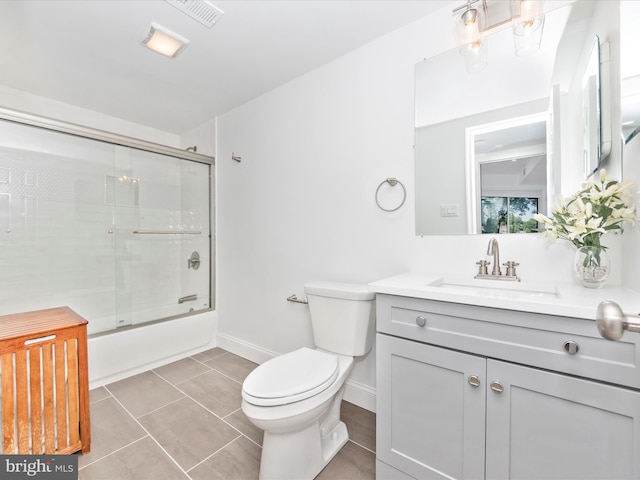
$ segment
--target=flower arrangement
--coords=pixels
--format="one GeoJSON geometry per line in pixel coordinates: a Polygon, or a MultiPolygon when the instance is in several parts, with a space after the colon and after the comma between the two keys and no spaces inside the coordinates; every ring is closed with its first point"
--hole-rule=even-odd
{"type": "Polygon", "coordinates": [[[632,183],[606,179],[606,169],[601,169],[599,173],[599,184],[592,181],[584,182],[581,190],[571,196],[560,205],[553,208],[551,218],[541,214],[535,214],[534,219],[543,224],[545,229],[543,233],[550,239],[560,238],[569,240],[578,248],[586,246],[596,247],[597,250],[606,249],[600,242],[601,236],[609,231],[622,230],[623,221],[635,225],[637,215],[636,208],[633,202],[631,189],[632,183]]]}
{"type": "Polygon", "coordinates": [[[608,257],[602,255],[607,247],[601,244],[601,235],[611,231],[622,230],[622,223],[629,222],[635,226],[637,214],[633,201],[631,189],[632,183],[606,179],[606,169],[601,169],[599,173],[599,184],[592,181],[586,182],[582,185],[582,189],[554,208],[550,217],[540,214],[534,215],[534,219],[543,224],[545,236],[550,239],[560,238],[569,240],[577,247],[575,267],[576,273],[584,285],[591,288],[598,288],[607,280],[609,273],[608,257]]]}

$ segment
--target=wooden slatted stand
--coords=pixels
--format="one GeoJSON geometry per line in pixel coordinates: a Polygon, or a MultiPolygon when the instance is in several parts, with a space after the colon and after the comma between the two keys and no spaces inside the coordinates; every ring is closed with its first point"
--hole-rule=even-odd
{"type": "Polygon", "coordinates": [[[62,307],[10,315],[0,316],[0,385],[2,432],[2,450],[4,454],[65,454],[77,452],[88,453],[90,449],[90,425],[87,347],[87,321],[68,307],[62,307]]]}

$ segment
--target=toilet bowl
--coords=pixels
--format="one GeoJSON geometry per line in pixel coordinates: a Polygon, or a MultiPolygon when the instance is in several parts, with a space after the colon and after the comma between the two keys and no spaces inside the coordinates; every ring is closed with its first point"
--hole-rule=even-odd
{"type": "Polygon", "coordinates": [[[345,388],[345,382],[353,367],[354,356],[366,354],[371,348],[375,326],[373,307],[374,294],[368,291],[365,286],[324,282],[305,285],[317,348],[304,347],[265,362],[248,375],[243,384],[242,395],[242,410],[250,421],[264,432],[260,470],[260,480],[313,479],[348,441],[347,427],[340,420],[340,408],[345,388]]]}

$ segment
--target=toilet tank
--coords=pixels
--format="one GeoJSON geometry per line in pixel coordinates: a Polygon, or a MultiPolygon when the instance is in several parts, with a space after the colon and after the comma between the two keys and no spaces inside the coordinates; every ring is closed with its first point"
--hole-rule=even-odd
{"type": "Polygon", "coordinates": [[[365,354],[371,349],[375,336],[375,293],[369,291],[366,285],[332,282],[313,282],[305,284],[305,292],[308,302],[316,347],[332,352],[352,356],[360,356],[365,354]]]}

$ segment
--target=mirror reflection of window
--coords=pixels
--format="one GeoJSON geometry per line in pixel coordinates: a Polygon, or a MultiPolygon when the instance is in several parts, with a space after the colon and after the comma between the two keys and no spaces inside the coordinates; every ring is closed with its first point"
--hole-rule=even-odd
{"type": "Polygon", "coordinates": [[[538,223],[533,217],[538,211],[539,198],[529,197],[491,197],[483,196],[481,199],[481,212],[482,234],[530,233],[538,231],[538,223]]]}
{"type": "Polygon", "coordinates": [[[492,125],[480,125],[473,129],[477,132],[470,136],[469,141],[473,146],[473,158],[469,159],[467,174],[471,176],[471,185],[479,181],[478,190],[473,196],[480,200],[471,203],[469,208],[478,211],[471,227],[475,233],[516,233],[537,231],[537,223],[530,218],[539,211],[545,211],[548,194],[547,186],[549,182],[546,133],[547,126],[543,116],[533,116],[502,122],[492,125]]]}

